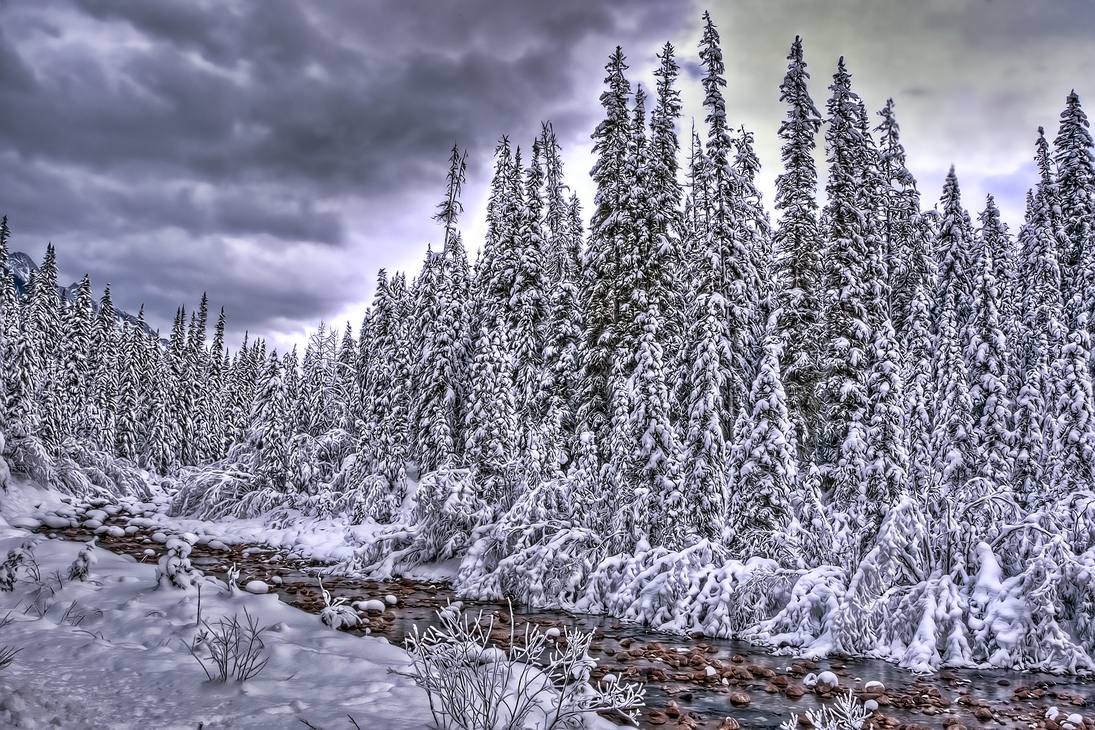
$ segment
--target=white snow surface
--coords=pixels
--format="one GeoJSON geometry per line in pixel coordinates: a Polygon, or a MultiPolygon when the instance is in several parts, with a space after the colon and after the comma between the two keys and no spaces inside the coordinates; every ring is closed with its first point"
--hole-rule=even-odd
{"type": "MultiPolygon", "coordinates": [[[[255,595],[194,570],[193,588],[178,589],[157,574],[159,566],[93,547],[93,565],[86,581],[68,581],[69,569],[87,543],[54,539],[27,531],[39,524],[82,522],[102,516],[75,510],[72,499],[27,481],[12,482],[0,495],[0,562],[12,550],[29,551],[42,579],[36,584],[24,562],[13,592],[0,592],[0,619],[10,615],[11,623],[0,628],[0,648],[19,648],[11,665],[0,670],[0,728],[145,729],[300,728],[303,720],[328,730],[351,727],[350,716],[363,728],[419,729],[433,726],[426,693],[414,684],[408,652],[377,637],[359,637],[330,629],[318,617],[282,603],[276,594],[255,595]],[[199,594],[202,617],[208,626],[235,615],[243,623],[246,613],[267,630],[261,635],[270,664],[248,681],[211,682],[190,651],[197,633],[199,594]]],[[[284,528],[272,528],[259,519],[210,523],[168,517],[160,511],[167,498],[160,505],[129,502],[126,509],[141,516],[132,521],[157,531],[158,542],[251,542],[270,545],[297,556],[331,560],[345,554],[358,538],[355,528],[329,520],[303,518],[284,528]]],[[[600,717],[588,716],[586,727],[606,729],[616,726],[600,717]]],[[[432,577],[452,573],[454,564],[422,571],[432,577]]]]}
{"type": "MultiPolygon", "coordinates": [[[[129,728],[255,728],[303,727],[300,718],[323,728],[351,727],[346,715],[352,715],[363,727],[422,728],[431,722],[426,695],[408,678],[388,671],[409,668],[408,654],[379,638],[347,635],[325,627],[317,617],[280,603],[276,595],[230,594],[224,583],[202,575],[192,591],[159,586],[155,567],[96,548],[96,562],[87,581],[67,581],[67,571],[85,544],[33,536],[0,520],[0,554],[28,545],[47,588],[41,588],[22,570],[13,592],[0,592],[0,616],[9,615],[12,621],[0,630],[0,646],[21,649],[10,666],[0,671],[0,727],[129,728]],[[270,662],[258,676],[246,682],[211,683],[188,649],[195,637],[200,585],[202,617],[209,623],[247,611],[262,626],[271,627],[262,635],[270,662]],[[59,571],[62,587],[52,576],[59,571]]],[[[25,484],[12,486],[3,497],[4,514],[31,503],[53,503],[57,496],[25,484]]]]}

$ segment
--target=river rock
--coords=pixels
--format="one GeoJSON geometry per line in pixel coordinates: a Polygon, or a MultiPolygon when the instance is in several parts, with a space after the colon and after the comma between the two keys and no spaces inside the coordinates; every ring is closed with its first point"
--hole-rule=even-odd
{"type": "Polygon", "coordinates": [[[758,677],[771,678],[777,675],[775,671],[769,668],[760,666],[754,664],[747,667],[748,670],[753,677],[758,677]]]}
{"type": "Polygon", "coordinates": [[[731,703],[737,706],[748,706],[751,702],[750,696],[744,692],[739,691],[730,693],[729,699],[731,703]]]}
{"type": "Polygon", "coordinates": [[[992,710],[988,707],[984,706],[979,706],[973,713],[976,718],[980,720],[989,720],[993,719],[993,714],[992,710]]]}
{"type": "Polygon", "coordinates": [[[670,718],[676,718],[680,717],[681,713],[678,704],[673,700],[669,700],[664,711],[666,715],[670,718]]]}
{"type": "Polygon", "coordinates": [[[662,725],[667,723],[668,717],[665,713],[655,709],[648,711],[647,720],[651,725],[662,725]]]}
{"type": "Polygon", "coordinates": [[[717,726],[716,730],[740,730],[741,726],[738,720],[732,717],[727,717],[717,726]]]}
{"type": "Polygon", "coordinates": [[[804,689],[797,685],[789,685],[786,690],[786,694],[788,698],[793,699],[797,699],[802,697],[805,693],[804,689]]]}
{"type": "Polygon", "coordinates": [[[839,686],[839,680],[836,674],[830,671],[823,671],[817,676],[816,685],[817,692],[830,692],[839,686]]]}
{"type": "Polygon", "coordinates": [[[264,594],[269,592],[269,585],[263,581],[259,580],[253,580],[246,583],[244,590],[253,594],[264,594]]]}
{"type": "Polygon", "coordinates": [[[862,693],[867,694],[880,694],[884,693],[886,689],[884,684],[881,682],[876,680],[872,680],[865,683],[863,687],[862,693]]]}

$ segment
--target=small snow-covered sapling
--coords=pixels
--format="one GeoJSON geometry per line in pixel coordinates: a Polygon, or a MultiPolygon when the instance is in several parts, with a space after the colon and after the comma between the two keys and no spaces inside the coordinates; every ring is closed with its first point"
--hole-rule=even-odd
{"type": "Polygon", "coordinates": [[[68,576],[70,580],[74,580],[85,581],[89,575],[91,567],[96,564],[97,559],[93,552],[97,538],[93,538],[78,554],[76,559],[70,567],[68,576]]]}
{"type": "Polygon", "coordinates": [[[353,628],[359,624],[359,618],[353,608],[345,604],[347,599],[342,596],[335,598],[322,586],[321,579],[319,583],[325,605],[320,614],[321,621],[326,625],[334,629],[353,628]]]}
{"type": "Polygon", "coordinates": [[[11,592],[14,588],[17,577],[18,568],[22,564],[24,556],[23,551],[14,549],[9,551],[7,558],[0,566],[0,590],[7,592],[11,592]]]}
{"type": "Polygon", "coordinates": [[[194,579],[191,562],[189,558],[192,548],[188,542],[179,538],[170,538],[166,544],[167,553],[159,560],[159,567],[157,573],[157,579],[161,586],[166,585],[184,589],[188,589],[192,587],[194,579]]]}

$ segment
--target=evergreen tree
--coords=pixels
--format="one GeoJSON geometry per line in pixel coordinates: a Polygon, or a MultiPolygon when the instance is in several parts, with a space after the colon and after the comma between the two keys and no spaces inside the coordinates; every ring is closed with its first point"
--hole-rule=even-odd
{"type": "Polygon", "coordinates": [[[488,504],[498,504],[501,498],[512,499],[513,495],[508,493],[507,471],[515,456],[518,429],[516,399],[513,378],[513,358],[506,340],[506,328],[497,323],[483,322],[476,342],[471,367],[471,389],[468,400],[466,422],[466,458],[484,489],[483,498],[488,504]]]}
{"type": "Polygon", "coordinates": [[[1092,390],[1092,378],[1090,368],[1090,343],[1085,315],[1080,315],[1077,329],[1072,331],[1062,349],[1056,369],[1059,385],[1059,394],[1056,409],[1057,414],[1052,449],[1054,461],[1048,498],[1061,498],[1077,491],[1090,489],[1095,482],[1095,401],[1092,390]]]}
{"type": "Polygon", "coordinates": [[[1011,439],[1009,430],[1012,416],[1008,385],[1009,379],[1008,364],[1012,359],[1001,314],[1003,290],[997,277],[1000,270],[997,259],[1003,255],[1009,245],[1007,227],[1001,220],[992,196],[988,196],[985,210],[980,217],[982,225],[977,242],[973,273],[972,317],[962,341],[967,342],[966,362],[970,388],[971,412],[973,427],[973,452],[976,456],[976,475],[999,487],[1007,484],[1012,470],[1011,439]]]}
{"type": "Polygon", "coordinates": [[[1049,147],[1040,127],[1035,159],[1040,173],[1040,181],[1035,191],[1029,195],[1026,218],[1019,234],[1021,252],[1022,310],[1017,339],[1020,368],[1017,378],[1020,384],[1017,396],[1014,436],[1016,459],[1012,480],[1013,487],[1024,501],[1031,504],[1041,501],[1049,447],[1055,430],[1055,410],[1057,395],[1052,370],[1065,336],[1061,296],[1061,275],[1059,257],[1064,235],[1056,186],[1052,176],[1049,147]]]}
{"type": "Polygon", "coordinates": [[[932,368],[934,345],[930,330],[932,299],[930,283],[917,285],[911,302],[905,335],[906,347],[904,354],[903,380],[905,384],[905,421],[909,446],[908,489],[913,496],[922,500],[936,493],[938,484],[932,439],[934,406],[937,386],[933,378],[932,368]]]}
{"type": "Polygon", "coordinates": [[[879,114],[883,119],[876,130],[879,136],[879,169],[884,197],[883,212],[883,249],[891,285],[891,316],[899,342],[905,344],[912,311],[912,302],[919,288],[932,285],[936,268],[930,226],[920,213],[920,198],[915,179],[906,167],[905,150],[900,141],[900,131],[894,112],[894,102],[890,98],[879,114]]]}
{"type": "Polygon", "coordinates": [[[658,330],[660,321],[657,305],[652,303],[638,321],[643,333],[634,357],[635,364],[626,387],[629,394],[631,441],[633,448],[627,476],[630,489],[621,490],[621,500],[617,503],[618,515],[623,517],[619,529],[637,542],[644,541],[673,550],[683,548],[691,539],[685,519],[688,510],[680,484],[680,457],[675,433],[669,419],[670,404],[664,369],[664,358],[658,330]]]}
{"type": "Polygon", "coordinates": [[[271,352],[266,361],[251,413],[248,442],[254,454],[253,472],[259,486],[283,493],[288,488],[287,477],[289,466],[291,433],[288,401],[282,365],[275,350],[271,352]]]}
{"type": "Polygon", "coordinates": [[[873,202],[863,199],[875,154],[868,134],[864,134],[864,114],[858,98],[851,90],[851,77],[840,58],[827,105],[829,127],[825,133],[829,175],[826,188],[829,200],[823,215],[827,229],[827,244],[824,252],[827,300],[821,367],[820,395],[824,424],[815,457],[836,503],[842,508],[859,500],[852,491],[866,479],[867,379],[874,349],[877,312],[871,310],[878,304],[871,275],[871,259],[874,233],[873,202]]]}
{"type": "Polygon", "coordinates": [[[593,442],[604,448],[610,440],[607,431],[614,409],[611,384],[614,357],[621,345],[619,327],[624,297],[618,283],[622,275],[621,250],[628,232],[623,213],[628,189],[627,163],[631,148],[633,127],[628,108],[631,87],[624,74],[627,68],[622,51],[618,46],[606,66],[605,90],[599,98],[606,114],[592,135],[597,160],[591,172],[596,189],[589,239],[582,265],[582,300],[585,329],[585,345],[582,349],[582,392],[578,417],[579,431],[593,434],[593,442]]]}
{"type": "MultiPolygon", "coordinates": [[[[1057,136],[1054,142],[1054,157],[1057,168],[1057,183],[1064,228],[1065,240],[1061,256],[1065,301],[1083,287],[1091,288],[1095,281],[1090,279],[1092,272],[1080,270],[1081,263],[1085,256],[1094,256],[1088,251],[1095,246],[1095,155],[1087,117],[1082,109],[1078,95],[1073,89],[1068,96],[1057,136]]],[[[1095,306],[1088,298],[1089,306],[1095,306]]]]}
{"type": "Polygon", "coordinates": [[[824,300],[822,273],[822,239],[818,228],[816,195],[817,177],[813,155],[816,137],[821,125],[820,114],[808,92],[806,80],[811,77],[806,70],[801,38],[797,35],[789,53],[788,71],[780,87],[780,100],[788,105],[787,118],[780,123],[779,134],[784,143],[781,150],[784,172],[776,178],[775,209],[783,212],[775,237],[776,261],[775,281],[782,289],[780,322],[785,331],[786,345],[781,366],[791,420],[797,433],[799,448],[812,441],[819,427],[815,398],[819,374],[820,316],[824,300]]]}
{"type": "Polygon", "coordinates": [[[935,248],[939,256],[939,275],[932,316],[932,325],[935,336],[935,356],[933,362],[933,379],[938,385],[933,432],[933,443],[944,492],[960,489],[974,474],[973,407],[970,397],[966,355],[968,346],[964,336],[970,333],[968,324],[973,316],[973,234],[968,215],[962,207],[957,178],[953,166],[946,179],[940,204],[943,213],[935,248]]]}
{"type": "Polygon", "coordinates": [[[92,342],[92,304],[89,277],[85,275],[79,285],[75,301],[69,304],[64,310],[62,359],[58,398],[59,409],[68,416],[61,419],[61,438],[78,435],[95,437],[91,432],[90,403],[88,397],[91,384],[88,357],[92,342]]]}
{"type": "Polygon", "coordinates": [[[742,428],[744,438],[735,448],[735,466],[730,504],[731,525],[737,533],[745,556],[765,554],[772,534],[785,529],[791,518],[791,496],[797,480],[797,468],[795,436],[788,409],[779,366],[782,346],[779,339],[778,310],[770,316],[762,360],[750,392],[751,409],[742,428]]]}

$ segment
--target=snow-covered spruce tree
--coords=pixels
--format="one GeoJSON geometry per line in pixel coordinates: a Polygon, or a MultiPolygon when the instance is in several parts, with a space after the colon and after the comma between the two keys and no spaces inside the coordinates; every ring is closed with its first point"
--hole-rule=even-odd
{"type": "Polygon", "coordinates": [[[1019,387],[1015,410],[1014,447],[1016,455],[1012,484],[1020,499],[1029,506],[1040,504],[1044,500],[1042,474],[1054,468],[1047,463],[1049,442],[1055,430],[1056,387],[1052,375],[1052,366],[1058,356],[1065,333],[1062,308],[1059,254],[1064,238],[1059,201],[1052,175],[1048,144],[1040,127],[1035,159],[1040,173],[1040,181],[1035,191],[1028,195],[1027,215],[1019,234],[1023,285],[1021,321],[1018,328],[1019,387]]]}
{"type": "Polygon", "coordinates": [[[982,225],[977,236],[973,266],[972,316],[962,340],[967,343],[966,358],[973,429],[974,476],[982,477],[1001,489],[1009,485],[1012,469],[1011,436],[1012,410],[1008,384],[1010,376],[1008,371],[1012,356],[1001,313],[1003,289],[996,275],[1000,270],[998,259],[1005,254],[1010,243],[1006,225],[1001,220],[991,194],[979,219],[982,225]]]}
{"type": "Polygon", "coordinates": [[[54,362],[61,338],[61,324],[60,303],[58,294],[56,252],[52,244],[48,244],[41,267],[33,274],[28,286],[28,296],[26,317],[29,322],[28,332],[35,348],[35,357],[42,364],[44,376],[46,365],[54,362]]]}
{"type": "Polygon", "coordinates": [[[39,421],[38,403],[35,398],[35,381],[40,367],[32,337],[28,331],[30,324],[25,318],[13,337],[8,338],[5,343],[5,360],[9,369],[6,375],[6,391],[4,420],[8,439],[23,438],[36,434],[39,421]]]}
{"type": "Polygon", "coordinates": [[[58,404],[62,411],[70,415],[63,419],[62,439],[72,436],[90,437],[89,394],[91,384],[88,359],[92,335],[92,302],[89,276],[85,275],[79,284],[75,300],[65,307],[62,320],[63,336],[61,341],[60,366],[61,370],[58,397],[58,404]]]}
{"type": "MultiPolygon", "coordinates": [[[[247,444],[253,454],[252,473],[258,490],[282,493],[286,491],[289,456],[289,443],[291,439],[289,406],[286,396],[283,367],[276,350],[272,350],[267,359],[252,409],[247,444]]],[[[251,512],[258,513],[271,504],[259,504],[251,512]]],[[[270,497],[256,497],[256,499],[264,500],[270,497]]]]}
{"type": "MultiPolygon", "coordinates": [[[[1060,116],[1061,120],[1057,137],[1054,141],[1054,158],[1057,170],[1057,183],[1066,240],[1061,256],[1063,296],[1066,301],[1084,288],[1090,291],[1095,282],[1091,278],[1091,272],[1081,270],[1081,262],[1095,244],[1095,159],[1089,121],[1081,106],[1079,97],[1073,89],[1066,99],[1066,106],[1060,116]]],[[[1091,320],[1089,311],[1089,325],[1095,324],[1091,320]]]]}
{"type": "Polygon", "coordinates": [[[904,339],[906,345],[902,370],[904,383],[904,423],[909,441],[909,493],[916,499],[923,500],[935,493],[938,487],[934,453],[932,449],[932,415],[934,411],[936,383],[932,379],[932,360],[934,349],[931,331],[931,290],[925,282],[915,293],[910,304],[908,322],[904,339]]]}
{"type": "Polygon", "coordinates": [[[1077,317],[1075,328],[1068,336],[1054,368],[1055,379],[1058,384],[1058,397],[1055,411],[1057,415],[1051,450],[1054,460],[1048,497],[1061,498],[1082,490],[1091,490],[1095,482],[1095,397],[1092,392],[1092,379],[1090,367],[1090,342],[1085,313],[1077,317]]]}
{"type": "Polygon", "coordinates": [[[596,161],[590,173],[596,188],[588,242],[582,261],[582,306],[585,334],[581,350],[582,392],[579,400],[578,433],[588,432],[599,449],[605,450],[610,441],[609,430],[614,408],[611,380],[617,349],[621,347],[620,319],[624,296],[620,289],[621,253],[628,227],[623,215],[628,184],[627,169],[633,129],[628,107],[631,87],[624,74],[628,68],[621,48],[617,47],[606,66],[605,90],[600,97],[605,116],[593,133],[596,161]]]}
{"type": "Polygon", "coordinates": [[[539,397],[543,371],[543,353],[545,345],[545,332],[550,314],[548,293],[549,285],[547,269],[548,255],[544,221],[544,205],[540,190],[544,177],[541,145],[539,139],[534,143],[531,163],[525,175],[524,190],[517,213],[516,257],[517,267],[508,303],[504,310],[513,356],[513,377],[518,418],[516,450],[521,454],[520,466],[532,483],[537,483],[548,466],[541,427],[543,416],[543,404],[539,397]]]}
{"type": "MultiPolygon", "coordinates": [[[[140,387],[139,362],[137,351],[143,336],[139,329],[125,324],[120,337],[121,348],[118,361],[119,374],[118,381],[117,416],[115,423],[115,434],[112,453],[135,464],[138,460],[140,434],[139,433],[138,411],[142,396],[140,387]]],[[[143,321],[143,307],[138,322],[143,321]]]]}
{"type": "Polygon", "coordinates": [[[826,296],[825,325],[820,364],[822,376],[819,388],[823,427],[815,457],[822,474],[825,491],[831,494],[835,509],[842,511],[859,501],[858,489],[864,482],[866,466],[866,434],[868,414],[867,379],[873,354],[877,313],[871,309],[878,304],[870,278],[872,247],[877,244],[874,216],[874,202],[865,198],[876,155],[869,135],[864,133],[864,114],[858,96],[851,91],[851,78],[841,57],[830,89],[832,93],[827,105],[829,127],[826,131],[826,147],[829,170],[827,185],[828,202],[823,212],[827,239],[824,255],[826,296]]]}
{"type": "Polygon", "coordinates": [[[217,461],[223,457],[226,450],[225,437],[224,410],[226,363],[226,354],[224,341],[226,322],[225,310],[222,306],[215,326],[213,339],[208,354],[208,362],[205,372],[202,391],[200,425],[201,452],[207,461],[217,461]]]}
{"type": "Polygon", "coordinates": [[[939,258],[939,274],[932,316],[935,355],[932,366],[933,380],[938,386],[936,397],[932,442],[944,495],[954,491],[974,475],[973,417],[966,360],[967,344],[963,338],[969,332],[967,324],[973,317],[973,266],[971,257],[974,241],[968,213],[962,208],[957,178],[953,166],[946,179],[941,200],[942,218],[935,247],[939,258]]]}
{"type": "Polygon", "coordinates": [[[725,300],[714,291],[713,271],[706,267],[693,272],[700,277],[694,310],[694,322],[689,334],[689,368],[685,377],[687,401],[687,419],[684,437],[683,485],[686,503],[691,511],[690,522],[698,535],[709,540],[717,539],[722,533],[729,498],[727,493],[729,424],[724,399],[727,375],[732,365],[732,349],[724,313],[725,300]]]}
{"type": "Polygon", "coordinates": [[[666,43],[658,55],[659,65],[654,74],[656,81],[656,98],[650,117],[650,138],[645,155],[647,207],[646,225],[650,230],[649,239],[654,259],[646,264],[652,270],[650,278],[658,292],[657,301],[664,331],[662,338],[668,366],[674,365],[677,354],[684,351],[687,326],[686,322],[689,303],[684,268],[682,202],[683,191],[678,179],[678,161],[679,145],[676,124],[681,115],[680,93],[675,86],[679,71],[672,44],[666,43]]]}
{"type": "Polygon", "coordinates": [[[634,359],[635,365],[626,386],[629,395],[631,439],[634,444],[628,471],[629,490],[621,492],[617,515],[617,532],[631,537],[636,544],[643,541],[672,550],[679,550],[693,540],[687,518],[688,510],[681,487],[679,447],[674,429],[670,421],[670,402],[664,367],[664,355],[659,337],[660,313],[656,303],[651,302],[647,311],[638,318],[642,333],[634,359]]]}
{"type": "Polygon", "coordinates": [[[401,499],[405,489],[408,442],[407,423],[409,403],[410,353],[408,339],[410,335],[407,325],[407,291],[403,275],[390,277],[381,269],[372,310],[370,348],[365,368],[364,389],[365,426],[359,444],[367,449],[363,454],[359,447],[358,459],[368,459],[368,473],[383,477],[395,497],[401,499]]]}
{"type": "Polygon", "coordinates": [[[108,283],[100,299],[98,311],[93,325],[88,362],[91,384],[91,404],[89,429],[99,449],[112,454],[115,443],[119,385],[121,374],[121,353],[124,341],[123,337],[124,329],[119,329],[108,283]]]}
{"type": "Polygon", "coordinates": [[[427,261],[415,285],[417,321],[415,325],[422,338],[413,367],[415,387],[411,418],[412,438],[412,454],[422,474],[452,462],[457,456],[463,425],[459,423],[466,345],[467,261],[458,236],[453,236],[451,247],[436,253],[427,252],[427,261]]]}
{"type": "Polygon", "coordinates": [[[145,375],[150,381],[140,409],[141,439],[138,447],[142,466],[158,474],[169,475],[174,473],[177,466],[178,443],[180,435],[170,409],[171,383],[170,366],[165,355],[160,352],[158,338],[151,338],[139,333],[140,343],[139,347],[144,351],[148,369],[145,375]]]}
{"type": "Polygon", "coordinates": [[[514,492],[512,465],[516,454],[518,422],[513,366],[513,356],[506,338],[507,327],[488,320],[482,323],[474,347],[469,380],[470,389],[466,406],[466,430],[465,459],[482,491],[479,497],[488,504],[504,509],[512,503],[514,492]]]}
{"type": "Polygon", "coordinates": [[[795,427],[798,447],[806,450],[819,429],[818,410],[815,401],[818,380],[820,327],[819,316],[823,308],[822,255],[823,242],[817,221],[818,204],[816,200],[817,174],[813,157],[816,136],[821,126],[820,114],[808,92],[806,67],[801,38],[796,36],[791,48],[787,73],[780,87],[780,100],[788,105],[786,118],[781,123],[778,134],[784,143],[781,150],[784,172],[776,178],[775,209],[783,212],[774,240],[776,262],[774,274],[776,285],[782,288],[779,303],[782,313],[779,319],[784,330],[785,344],[781,369],[787,394],[790,416],[795,427]]]}
{"type": "Polygon", "coordinates": [[[751,157],[748,141],[743,142],[740,164],[735,164],[738,150],[728,124],[722,87],[726,86],[725,71],[719,35],[709,14],[705,12],[703,35],[700,44],[700,59],[705,73],[702,80],[708,128],[706,156],[710,162],[701,169],[709,177],[704,183],[708,196],[708,209],[704,215],[707,222],[705,240],[698,241],[699,255],[711,258],[714,268],[714,292],[724,299],[728,333],[732,343],[733,368],[728,374],[723,400],[731,423],[735,422],[743,411],[751,374],[754,370],[759,308],[765,289],[760,278],[761,262],[759,258],[767,244],[764,240],[766,233],[762,227],[766,220],[756,212],[755,191],[751,183],[752,165],[746,161],[751,157]]]}
{"type": "MultiPolygon", "coordinates": [[[[5,397],[8,391],[8,380],[10,364],[7,358],[10,351],[10,343],[17,337],[20,328],[21,310],[17,298],[12,277],[7,275],[7,269],[9,252],[8,243],[10,233],[6,214],[0,221],[0,397],[5,397]]],[[[3,409],[0,409],[0,426],[6,425],[3,409]]]]}
{"type": "Polygon", "coordinates": [[[866,453],[867,462],[863,504],[861,513],[868,528],[867,535],[876,533],[887,511],[908,488],[909,454],[909,441],[906,427],[904,386],[901,353],[891,321],[887,317],[876,329],[871,369],[867,384],[869,414],[866,453]]]}
{"type": "Polygon", "coordinates": [[[791,495],[796,485],[797,471],[795,432],[789,416],[787,400],[780,372],[781,349],[779,317],[782,313],[778,309],[769,316],[762,358],[750,391],[750,406],[743,429],[744,439],[734,447],[730,492],[728,525],[736,534],[735,546],[743,558],[758,555],[770,557],[779,549],[772,537],[786,528],[791,516],[791,495]]]}
{"type": "Polygon", "coordinates": [[[580,280],[581,265],[580,254],[583,234],[580,210],[577,198],[573,197],[568,206],[568,226],[561,243],[565,253],[558,256],[557,280],[552,290],[550,305],[551,314],[546,336],[543,378],[541,382],[541,396],[544,400],[543,433],[543,445],[546,459],[545,466],[548,474],[558,474],[575,466],[574,459],[578,449],[578,439],[575,433],[581,370],[580,352],[584,330],[582,318],[580,280]]]}

